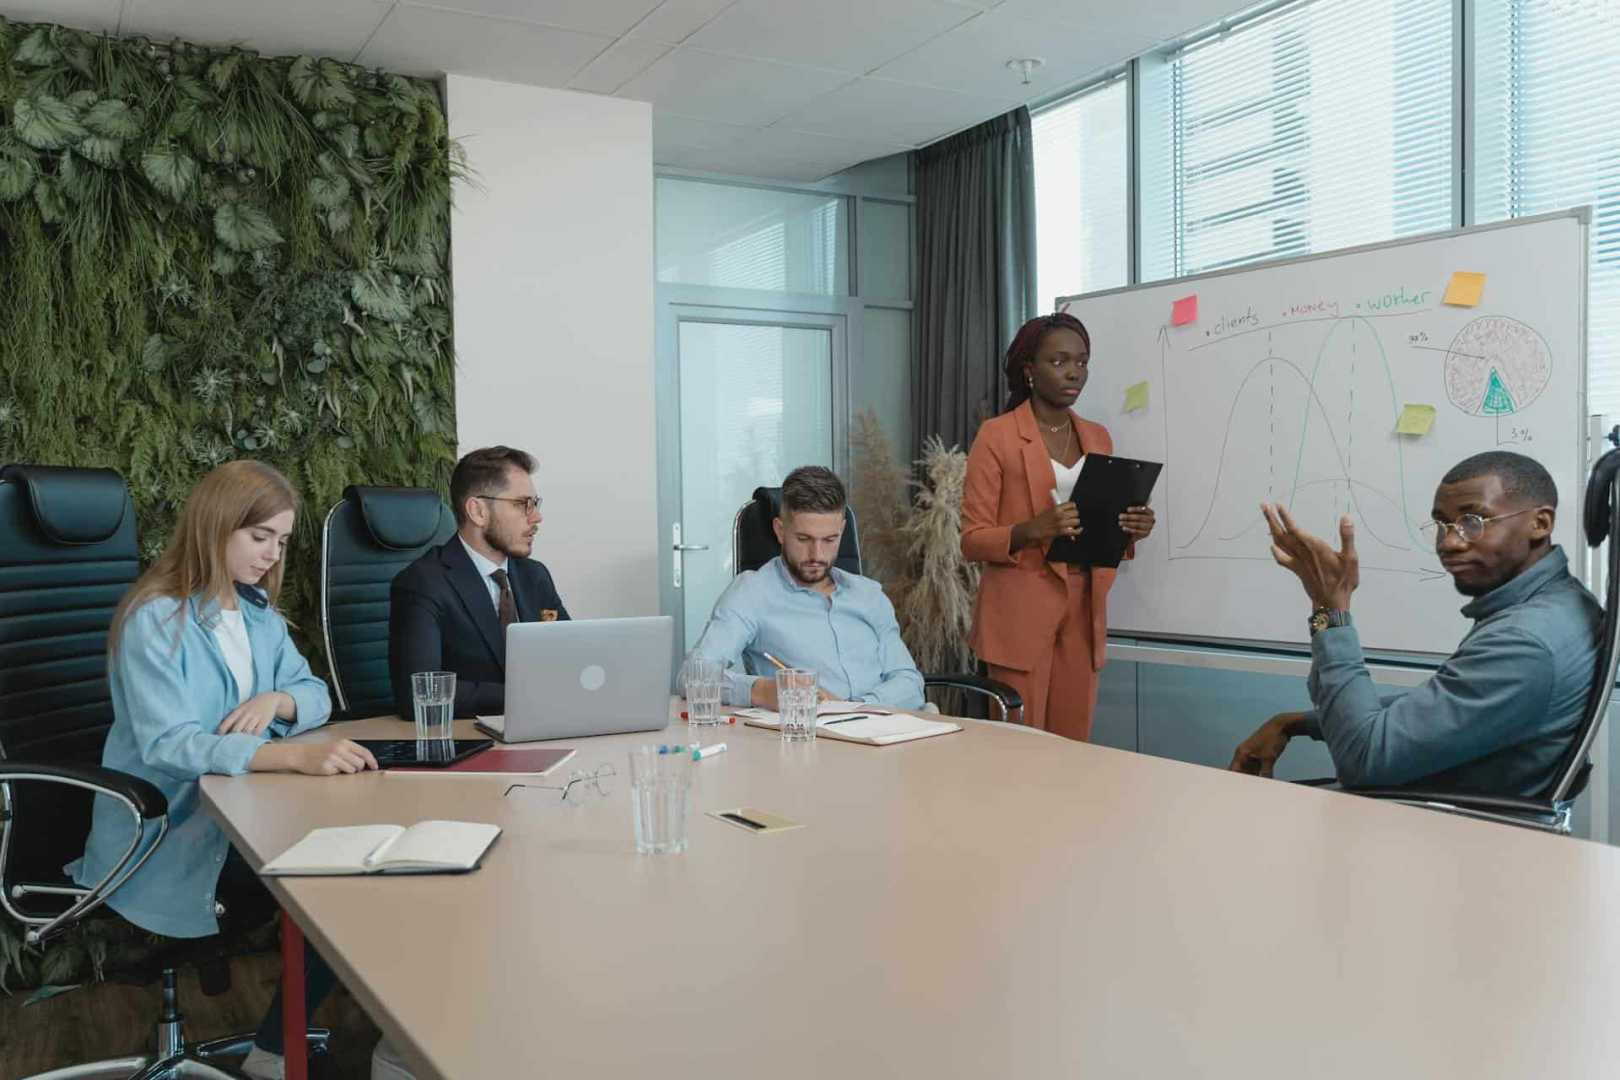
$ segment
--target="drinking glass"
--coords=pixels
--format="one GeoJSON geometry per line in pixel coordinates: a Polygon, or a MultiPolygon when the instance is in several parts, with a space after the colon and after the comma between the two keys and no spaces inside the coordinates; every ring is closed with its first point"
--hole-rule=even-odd
{"type": "Polygon", "coordinates": [[[814,671],[795,668],[778,670],[775,676],[777,689],[781,739],[790,742],[813,741],[816,733],[816,716],[818,700],[817,677],[814,671]]]}

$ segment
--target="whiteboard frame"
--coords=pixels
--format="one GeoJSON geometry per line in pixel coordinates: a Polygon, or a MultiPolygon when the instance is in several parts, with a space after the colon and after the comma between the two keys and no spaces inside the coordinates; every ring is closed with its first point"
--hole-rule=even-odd
{"type": "MultiPolygon", "coordinates": [[[[1588,342],[1591,205],[1587,204],[1540,214],[1398,238],[1392,240],[1245,264],[1178,278],[1169,278],[1054,298],[1051,311],[1060,311],[1065,303],[1089,301],[1166,286],[1190,284],[1260,270],[1276,269],[1326,259],[1372,252],[1572,218],[1576,222],[1581,237],[1577,329],[1577,395],[1572,427],[1577,447],[1577,472],[1571,488],[1575,505],[1564,510],[1578,515],[1590,466],[1588,342]]],[[[1183,635],[1109,627],[1108,634],[1128,641],[1168,645],[1179,643],[1203,647],[1196,656],[1174,660],[1139,658],[1142,662],[1170,662],[1200,666],[1222,666],[1208,661],[1210,646],[1228,649],[1232,655],[1229,670],[1252,670],[1255,659],[1274,659],[1279,651],[1309,656],[1308,647],[1296,642],[1183,635]],[[1252,650],[1271,654],[1258,658],[1252,650]]],[[[1589,552],[1584,543],[1575,551],[1566,553],[1573,573],[1582,583],[1591,586],[1589,552]]],[[[1368,658],[1431,661],[1437,666],[1449,653],[1405,653],[1368,649],[1368,658]]]]}

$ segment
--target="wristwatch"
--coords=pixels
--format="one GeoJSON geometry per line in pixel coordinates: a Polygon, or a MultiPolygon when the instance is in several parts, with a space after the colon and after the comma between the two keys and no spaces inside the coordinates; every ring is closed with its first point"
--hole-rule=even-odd
{"type": "Polygon", "coordinates": [[[1324,606],[1314,609],[1309,619],[1309,628],[1313,638],[1319,631],[1332,627],[1341,627],[1351,625],[1351,616],[1349,611],[1329,608],[1324,606]]]}

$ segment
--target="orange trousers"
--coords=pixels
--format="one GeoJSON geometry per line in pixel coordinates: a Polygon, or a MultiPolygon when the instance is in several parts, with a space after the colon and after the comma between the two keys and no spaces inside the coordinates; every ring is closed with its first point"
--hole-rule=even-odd
{"type": "Polygon", "coordinates": [[[1023,723],[1083,742],[1089,739],[1098,685],[1091,629],[1091,580],[1088,568],[1070,567],[1066,579],[1068,588],[1067,607],[1054,639],[1036,656],[1031,656],[1029,669],[1017,669],[988,664],[988,675],[1017,689],[1024,700],[1023,723]]]}

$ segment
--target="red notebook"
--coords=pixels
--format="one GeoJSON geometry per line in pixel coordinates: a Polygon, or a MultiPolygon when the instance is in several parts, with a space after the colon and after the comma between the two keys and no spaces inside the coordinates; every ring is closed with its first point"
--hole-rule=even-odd
{"type": "Polygon", "coordinates": [[[482,775],[507,775],[520,774],[534,776],[546,774],[572,757],[576,750],[568,748],[492,748],[445,767],[399,766],[388,768],[388,772],[419,774],[482,775]]]}

